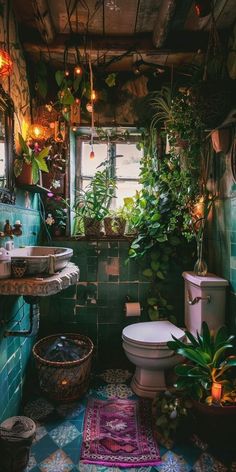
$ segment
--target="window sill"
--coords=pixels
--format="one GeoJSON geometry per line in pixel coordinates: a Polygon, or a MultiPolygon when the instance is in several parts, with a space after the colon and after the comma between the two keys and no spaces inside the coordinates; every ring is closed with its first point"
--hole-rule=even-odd
{"type": "Polygon", "coordinates": [[[79,236],[68,236],[64,236],[53,237],[52,240],[55,241],[131,241],[134,239],[135,235],[114,236],[107,236],[105,235],[97,237],[93,236],[77,235],[79,236]]]}

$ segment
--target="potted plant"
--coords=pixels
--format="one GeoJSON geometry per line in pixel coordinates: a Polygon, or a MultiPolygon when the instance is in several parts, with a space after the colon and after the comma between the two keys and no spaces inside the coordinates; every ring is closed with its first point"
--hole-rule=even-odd
{"type": "Polygon", "coordinates": [[[103,220],[109,213],[109,207],[113,196],[114,198],[116,184],[115,179],[109,176],[109,168],[106,168],[102,171],[97,171],[85,189],[81,189],[76,197],[76,201],[74,207],[75,217],[77,221],[77,225],[83,222],[85,235],[88,236],[99,236],[101,232],[101,225],[103,220]]]}
{"type": "Polygon", "coordinates": [[[178,90],[172,92],[170,88],[166,86],[159,91],[154,93],[152,97],[151,103],[154,113],[152,124],[153,127],[160,127],[164,126],[168,145],[168,153],[182,157],[183,165],[187,166],[185,160],[188,160],[188,167],[195,169],[198,164],[203,137],[204,124],[198,111],[197,104],[192,99],[187,88],[178,90]]]}
{"type": "Polygon", "coordinates": [[[184,362],[175,367],[175,372],[177,376],[175,387],[184,391],[193,402],[195,422],[195,428],[202,438],[214,446],[222,444],[223,439],[226,446],[230,448],[233,446],[232,441],[235,437],[236,431],[236,382],[235,377],[236,356],[229,353],[229,349],[233,349],[233,342],[234,336],[229,336],[225,327],[221,327],[215,335],[210,333],[208,325],[204,322],[202,325],[202,334],[197,333],[194,337],[190,332],[186,331],[187,342],[178,341],[173,335],[173,341],[167,342],[169,349],[183,356],[184,362]]]}
{"type": "Polygon", "coordinates": [[[126,220],[125,215],[123,209],[123,207],[122,207],[110,212],[104,219],[104,223],[105,231],[106,235],[112,237],[123,236],[125,231],[126,224],[126,220]]]}
{"type": "Polygon", "coordinates": [[[153,401],[152,406],[152,415],[154,419],[155,429],[155,433],[159,442],[168,448],[172,448],[176,440],[183,440],[189,432],[189,420],[191,405],[188,399],[184,396],[183,392],[176,389],[177,390],[169,390],[158,392],[156,397],[153,401]]]}
{"type": "Polygon", "coordinates": [[[19,184],[28,184],[30,185],[38,183],[40,178],[40,171],[48,172],[48,168],[45,160],[48,155],[50,147],[46,147],[42,149],[40,149],[36,142],[32,147],[28,145],[20,133],[18,135],[19,139],[19,143],[21,148],[21,152],[14,161],[14,173],[16,177],[19,184]]]}

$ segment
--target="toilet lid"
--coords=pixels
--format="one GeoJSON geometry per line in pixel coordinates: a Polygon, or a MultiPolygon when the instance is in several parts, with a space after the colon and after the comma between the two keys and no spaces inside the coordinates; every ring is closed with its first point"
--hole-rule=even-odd
{"type": "Polygon", "coordinates": [[[161,345],[165,346],[167,342],[173,340],[172,335],[173,335],[179,340],[184,340],[185,332],[168,321],[151,321],[149,322],[145,322],[133,324],[128,326],[123,329],[122,336],[123,339],[136,344],[142,344],[161,345]]]}

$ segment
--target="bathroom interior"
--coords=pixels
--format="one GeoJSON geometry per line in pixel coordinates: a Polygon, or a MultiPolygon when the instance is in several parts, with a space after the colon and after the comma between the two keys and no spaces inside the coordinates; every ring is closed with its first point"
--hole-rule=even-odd
{"type": "MultiPolygon", "coordinates": [[[[81,0],[73,2],[66,0],[0,0],[0,472],[155,472],[236,471],[236,197],[236,9],[234,0],[129,0],[81,0]],[[95,401],[119,404],[148,405],[147,418],[151,425],[155,451],[146,460],[124,454],[122,462],[112,448],[112,459],[93,459],[92,448],[86,441],[90,407],[95,401]]],[[[123,452],[129,445],[123,436],[123,452]]]]}

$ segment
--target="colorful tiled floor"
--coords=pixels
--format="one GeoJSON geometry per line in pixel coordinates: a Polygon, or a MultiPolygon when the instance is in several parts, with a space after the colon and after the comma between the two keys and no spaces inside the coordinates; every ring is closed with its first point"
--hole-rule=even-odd
{"type": "Polygon", "coordinates": [[[83,423],[86,404],[89,396],[94,396],[101,399],[112,398],[131,398],[135,396],[129,386],[131,374],[126,370],[110,369],[92,377],[92,385],[88,393],[82,400],[68,404],[55,405],[42,397],[35,397],[25,405],[24,414],[34,419],[37,425],[37,434],[31,449],[30,460],[26,472],[125,472],[232,472],[236,471],[236,462],[232,463],[229,457],[222,455],[220,459],[215,457],[208,451],[207,446],[197,441],[179,445],[170,450],[159,445],[163,463],[157,467],[146,467],[127,469],[120,469],[116,467],[108,467],[83,464],[79,462],[83,431],[83,423]]]}

